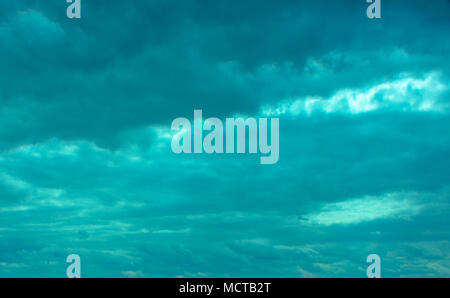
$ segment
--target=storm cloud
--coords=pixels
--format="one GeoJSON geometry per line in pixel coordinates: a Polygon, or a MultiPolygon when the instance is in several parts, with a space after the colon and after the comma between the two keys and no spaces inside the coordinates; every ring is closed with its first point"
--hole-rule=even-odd
{"type": "Polygon", "coordinates": [[[218,1],[196,0],[170,1],[83,1],[81,20],[66,18],[66,1],[16,1],[0,2],[0,277],[65,277],[65,257],[73,252],[82,256],[83,276],[90,277],[256,277],[365,277],[367,255],[374,253],[381,255],[384,277],[450,276],[449,212],[450,192],[450,58],[450,5],[448,1],[383,1],[383,19],[371,20],[366,15],[367,1],[218,1]],[[225,118],[237,115],[280,118],[280,157],[277,165],[263,166],[251,155],[174,155],[170,149],[172,120],[178,117],[191,117],[194,109],[202,109],[205,117],[225,118]]]}

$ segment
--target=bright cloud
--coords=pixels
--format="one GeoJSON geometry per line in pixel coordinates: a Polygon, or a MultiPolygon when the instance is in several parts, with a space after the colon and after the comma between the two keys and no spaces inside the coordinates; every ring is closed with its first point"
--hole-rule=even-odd
{"type": "Polygon", "coordinates": [[[334,95],[329,98],[315,97],[309,97],[302,99],[284,101],[275,107],[265,107],[261,110],[263,114],[273,116],[286,115],[296,116],[304,114],[309,115],[316,112],[335,113],[346,113],[355,114],[371,112],[379,110],[392,111],[402,111],[443,112],[447,113],[449,107],[448,102],[441,99],[442,94],[449,90],[450,86],[441,79],[438,73],[429,73],[422,79],[412,77],[408,75],[402,75],[404,78],[389,82],[379,84],[366,89],[346,89],[337,91],[334,95]]]}
{"type": "Polygon", "coordinates": [[[393,193],[378,197],[369,196],[361,199],[356,199],[335,203],[329,203],[322,207],[320,211],[306,215],[305,218],[306,223],[323,225],[327,226],[336,225],[358,224],[363,222],[367,222],[380,219],[395,218],[406,219],[418,214],[423,207],[416,202],[418,194],[414,193],[393,193]]]}

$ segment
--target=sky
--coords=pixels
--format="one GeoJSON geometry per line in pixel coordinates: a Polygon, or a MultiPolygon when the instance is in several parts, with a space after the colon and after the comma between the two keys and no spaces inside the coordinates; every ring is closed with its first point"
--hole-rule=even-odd
{"type": "Polygon", "coordinates": [[[366,0],[327,1],[251,0],[144,0],[126,1],[82,0],[82,19],[68,19],[65,0],[17,0],[0,2],[0,277],[65,277],[69,253],[81,256],[82,277],[366,277],[367,255],[376,253],[381,257],[382,277],[450,277],[450,2],[445,0],[382,0],[382,19],[368,19],[366,0]],[[178,117],[192,118],[194,109],[202,109],[204,117],[279,117],[280,154],[278,164],[261,166],[258,155],[174,154],[171,149],[171,122],[178,117]]]}

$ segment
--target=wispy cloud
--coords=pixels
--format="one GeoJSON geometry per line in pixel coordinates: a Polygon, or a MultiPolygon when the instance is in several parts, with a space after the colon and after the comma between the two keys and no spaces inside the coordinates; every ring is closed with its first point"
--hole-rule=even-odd
{"type": "Polygon", "coordinates": [[[325,204],[318,212],[312,213],[304,216],[306,223],[311,224],[316,224],[328,226],[335,225],[340,225],[357,224],[382,219],[395,218],[406,219],[418,214],[423,207],[417,201],[418,193],[391,193],[377,197],[370,196],[359,199],[353,199],[341,202],[325,204]]]}
{"type": "Polygon", "coordinates": [[[308,115],[319,112],[330,113],[344,113],[355,114],[373,112],[380,110],[391,112],[395,111],[404,112],[412,112],[416,111],[427,112],[437,112],[448,113],[449,109],[448,101],[442,96],[450,87],[446,82],[441,79],[439,73],[429,73],[423,78],[415,78],[408,75],[401,75],[405,77],[394,81],[381,83],[366,89],[349,89],[339,90],[329,98],[315,97],[310,97],[284,101],[273,107],[269,106],[262,108],[262,114],[272,116],[278,116],[286,114],[291,116],[308,115]]]}

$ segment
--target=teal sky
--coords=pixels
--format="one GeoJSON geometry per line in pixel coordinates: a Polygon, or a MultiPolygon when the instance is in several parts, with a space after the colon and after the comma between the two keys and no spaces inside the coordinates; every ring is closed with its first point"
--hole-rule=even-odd
{"type": "Polygon", "coordinates": [[[67,19],[65,0],[16,0],[0,2],[0,277],[65,277],[68,254],[80,254],[83,277],[366,277],[366,256],[380,254],[383,277],[450,277],[450,2],[445,0],[382,0],[382,19],[367,19],[365,0],[330,1],[192,0],[145,0],[126,1],[82,0],[82,19],[67,19]],[[202,109],[205,117],[280,117],[280,158],[276,165],[261,165],[257,155],[173,155],[171,148],[171,121],[178,117],[192,118],[194,109],[202,109]]]}

